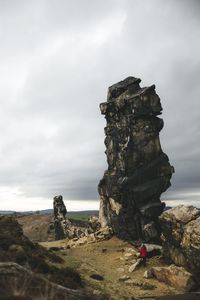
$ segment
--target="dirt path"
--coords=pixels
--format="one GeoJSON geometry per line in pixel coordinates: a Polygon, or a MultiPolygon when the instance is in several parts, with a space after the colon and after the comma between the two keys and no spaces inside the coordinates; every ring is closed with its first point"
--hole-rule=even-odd
{"type": "MultiPolygon", "coordinates": [[[[149,269],[153,266],[162,266],[164,265],[158,256],[147,260],[147,267],[140,267],[131,274],[128,270],[134,258],[128,255],[134,247],[114,237],[112,239],[105,241],[77,246],[77,247],[60,251],[60,253],[65,260],[67,265],[78,269],[87,286],[95,290],[99,290],[104,292],[111,296],[111,299],[117,300],[126,299],[131,299],[131,297],[145,297],[166,295],[175,294],[178,292],[171,287],[163,283],[158,282],[156,279],[146,279],[143,277],[145,270],[149,269]],[[101,281],[90,277],[94,275],[94,274],[102,276],[101,281]],[[120,278],[125,275],[131,278],[125,281],[120,281],[120,278]]],[[[65,249],[67,245],[65,241],[59,241],[55,242],[41,243],[47,247],[63,246],[65,249]]]]}

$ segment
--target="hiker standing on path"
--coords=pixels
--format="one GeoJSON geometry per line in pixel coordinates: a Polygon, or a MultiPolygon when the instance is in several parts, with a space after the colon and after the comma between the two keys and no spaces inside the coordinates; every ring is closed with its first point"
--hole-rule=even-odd
{"type": "Polygon", "coordinates": [[[142,244],[140,250],[140,258],[142,259],[141,264],[144,266],[146,266],[147,250],[147,249],[145,245],[146,244],[142,244]]]}

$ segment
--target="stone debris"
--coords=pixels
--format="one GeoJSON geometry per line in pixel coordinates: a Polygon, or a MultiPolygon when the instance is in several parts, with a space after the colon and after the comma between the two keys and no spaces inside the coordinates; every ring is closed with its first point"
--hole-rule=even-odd
{"type": "Polygon", "coordinates": [[[93,233],[99,231],[101,226],[100,225],[99,220],[97,216],[91,216],[88,221],[88,228],[87,232],[89,233],[93,233]]]}
{"type": "Polygon", "coordinates": [[[169,164],[169,160],[166,154],[162,152],[159,137],[159,133],[163,126],[163,120],[157,117],[161,113],[162,109],[159,96],[155,93],[155,84],[149,87],[141,88],[139,84],[141,80],[133,77],[129,77],[109,87],[107,101],[99,105],[101,112],[105,116],[107,123],[105,130],[105,142],[108,167],[99,183],[100,205],[99,220],[102,227],[108,226],[112,228],[114,233],[121,238],[134,240],[157,241],[159,237],[160,233],[158,222],[158,217],[163,211],[165,204],[160,202],[160,196],[170,185],[170,179],[174,171],[173,167],[169,164]]]}
{"type": "MultiPolygon", "coordinates": [[[[81,245],[97,241],[105,240],[110,238],[114,235],[111,227],[107,226],[102,228],[100,225],[99,220],[96,216],[91,216],[87,222],[76,220],[69,219],[66,217],[67,211],[63,199],[61,195],[54,197],[53,205],[54,209],[54,223],[53,227],[55,232],[55,240],[67,239],[71,240],[69,244],[71,248],[72,247],[77,245],[81,245]]],[[[52,224],[49,225],[52,227],[52,224]]]]}
{"type": "MultiPolygon", "coordinates": [[[[155,286],[146,282],[141,281],[133,279],[128,279],[130,280],[125,281],[126,284],[138,287],[145,290],[151,290],[156,288],[155,286]]],[[[149,300],[149,297],[148,298],[149,300]]]]}
{"type": "Polygon", "coordinates": [[[192,274],[187,271],[182,267],[180,267],[173,265],[171,265],[167,267],[153,267],[152,266],[151,271],[154,277],[155,277],[160,281],[170,285],[177,289],[185,292],[187,291],[191,291],[195,286],[195,282],[193,277],[192,274]]]}
{"type": "Polygon", "coordinates": [[[135,253],[126,253],[123,255],[127,258],[131,258],[134,257],[135,253]]]}
{"type": "Polygon", "coordinates": [[[98,240],[104,240],[109,239],[113,236],[113,232],[111,228],[108,226],[104,227],[99,229],[101,230],[96,231],[94,234],[94,235],[97,241],[98,240]]]}
{"type": "Polygon", "coordinates": [[[126,251],[124,252],[135,253],[133,254],[137,253],[137,249],[136,251],[135,249],[130,247],[126,247],[124,250],[126,251]]]}

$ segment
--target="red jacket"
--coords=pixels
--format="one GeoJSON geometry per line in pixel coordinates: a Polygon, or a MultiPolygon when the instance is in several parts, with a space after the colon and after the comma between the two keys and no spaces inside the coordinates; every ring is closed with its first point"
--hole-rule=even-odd
{"type": "Polygon", "coordinates": [[[143,245],[140,249],[140,257],[142,258],[147,257],[147,249],[145,245],[143,245]]]}

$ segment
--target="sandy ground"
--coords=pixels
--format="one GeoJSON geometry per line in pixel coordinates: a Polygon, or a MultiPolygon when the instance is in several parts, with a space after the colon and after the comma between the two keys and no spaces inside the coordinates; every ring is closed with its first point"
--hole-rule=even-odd
{"type": "MultiPolygon", "coordinates": [[[[124,299],[131,299],[132,296],[144,298],[166,295],[173,295],[178,293],[178,291],[171,287],[154,279],[146,279],[143,277],[145,270],[149,269],[153,266],[163,266],[164,264],[159,257],[154,257],[148,260],[146,267],[140,267],[131,274],[128,270],[131,264],[131,260],[125,260],[125,253],[129,252],[131,248],[135,249],[133,246],[114,237],[111,240],[104,241],[78,246],[74,248],[57,251],[65,260],[66,264],[79,270],[79,271],[87,286],[93,289],[103,291],[112,297],[111,299],[119,300],[124,299]],[[124,275],[129,276],[131,281],[128,283],[119,281],[119,278],[124,275]],[[102,276],[103,280],[97,280],[90,277],[93,274],[97,274],[102,276]]],[[[67,243],[64,239],[63,241],[59,241],[40,243],[47,248],[54,247],[60,247],[67,248],[67,243]]],[[[168,300],[173,298],[165,298],[168,300]]]]}

